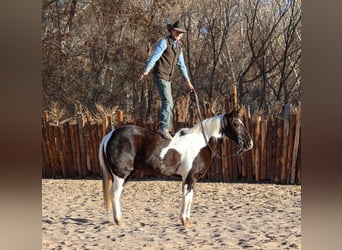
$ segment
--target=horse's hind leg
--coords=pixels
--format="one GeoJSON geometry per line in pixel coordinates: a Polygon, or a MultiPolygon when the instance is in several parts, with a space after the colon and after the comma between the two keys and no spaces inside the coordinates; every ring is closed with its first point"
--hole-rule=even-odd
{"type": "Polygon", "coordinates": [[[124,220],[123,222],[122,215],[120,205],[120,197],[123,190],[124,179],[119,177],[115,175],[113,175],[113,184],[110,191],[112,198],[113,203],[112,201],[113,214],[114,220],[116,224],[121,226],[124,225],[124,220]]]}

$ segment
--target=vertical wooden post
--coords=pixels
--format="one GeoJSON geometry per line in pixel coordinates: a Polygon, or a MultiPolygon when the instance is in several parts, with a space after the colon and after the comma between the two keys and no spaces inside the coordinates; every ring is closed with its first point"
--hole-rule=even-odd
{"type": "Polygon", "coordinates": [[[123,111],[122,110],[118,110],[117,113],[117,121],[118,125],[122,125],[123,123],[123,111]]]}
{"type": "Polygon", "coordinates": [[[89,162],[89,166],[88,168],[91,172],[93,176],[96,173],[95,162],[97,158],[96,155],[98,151],[98,149],[97,148],[95,153],[93,145],[95,144],[95,140],[94,142],[92,135],[94,128],[89,120],[88,119],[87,126],[87,154],[89,158],[89,159],[86,160],[89,162]]]}
{"type": "Polygon", "coordinates": [[[55,156],[55,177],[59,177],[62,175],[60,169],[61,171],[61,167],[60,154],[59,135],[59,127],[54,125],[50,127],[52,128],[53,141],[55,156]]]}
{"type": "Polygon", "coordinates": [[[248,152],[247,152],[242,155],[241,164],[241,176],[244,178],[248,177],[247,176],[247,162],[248,152]]]}
{"type": "Polygon", "coordinates": [[[74,151],[72,139],[73,138],[71,130],[72,130],[72,126],[70,125],[70,121],[66,123],[65,124],[65,137],[66,135],[65,141],[66,145],[65,145],[68,157],[67,156],[67,161],[68,161],[66,166],[67,168],[67,172],[69,177],[74,177],[75,173],[74,168],[76,164],[74,156],[74,151]]]}
{"type": "Polygon", "coordinates": [[[275,156],[276,160],[275,169],[275,178],[273,181],[277,184],[279,184],[281,178],[282,162],[281,160],[282,156],[282,150],[283,132],[283,128],[284,120],[280,118],[277,119],[277,124],[276,135],[277,133],[276,140],[276,152],[275,156]]]}
{"type": "Polygon", "coordinates": [[[267,151],[266,152],[267,138],[267,120],[262,120],[260,126],[260,131],[261,137],[260,144],[260,179],[262,180],[266,180],[266,168],[267,162],[266,164],[267,155],[266,157],[267,151]]]}
{"type": "Polygon", "coordinates": [[[92,131],[91,137],[92,137],[93,144],[94,160],[94,165],[96,173],[100,176],[102,176],[101,170],[99,165],[98,152],[100,143],[102,139],[98,135],[98,130],[99,126],[96,124],[94,124],[92,131]]]}
{"type": "MultiPolygon", "coordinates": [[[[221,164],[222,170],[223,181],[227,181],[229,180],[228,173],[228,165],[227,158],[223,157],[221,160],[221,164]]],[[[227,154],[228,149],[227,146],[227,138],[224,138],[221,145],[222,150],[223,154],[227,154]]]]}
{"type": "Polygon", "coordinates": [[[276,147],[276,125],[274,119],[272,119],[268,121],[267,135],[267,145],[266,149],[267,153],[267,168],[266,170],[267,176],[266,178],[273,181],[275,178],[275,169],[276,163],[275,165],[276,147]]]}
{"type": "Polygon", "coordinates": [[[213,159],[212,160],[210,166],[210,179],[211,181],[215,180],[216,172],[216,163],[215,159],[216,157],[213,159]]]}
{"type": "Polygon", "coordinates": [[[84,136],[83,125],[83,121],[82,116],[83,115],[79,114],[77,116],[77,123],[78,137],[80,153],[80,162],[79,171],[80,177],[85,177],[86,175],[86,166],[85,149],[84,136]]]}
{"type": "MultiPolygon", "coordinates": [[[[247,159],[249,155],[248,152],[241,154],[241,161],[239,161],[239,174],[244,178],[248,177],[247,176],[247,165],[248,167],[247,159]]],[[[249,127],[247,121],[249,121],[249,120],[246,108],[245,106],[241,106],[240,113],[240,117],[242,120],[246,125],[247,131],[250,131],[248,127],[249,127]]]]}
{"type": "Polygon", "coordinates": [[[230,101],[229,103],[230,99],[229,95],[226,95],[224,99],[225,107],[224,106],[225,113],[229,113],[230,111],[230,101]]]}
{"type": "Polygon", "coordinates": [[[75,173],[77,176],[78,177],[82,176],[82,165],[80,147],[81,149],[80,143],[79,130],[78,132],[79,123],[77,119],[77,122],[74,127],[74,146],[76,159],[76,163],[77,171],[75,171],[75,173]]]}
{"type": "Polygon", "coordinates": [[[104,117],[106,116],[102,117],[102,137],[101,135],[102,139],[107,133],[108,121],[106,117],[104,117]]]}
{"type": "Polygon", "coordinates": [[[260,180],[260,130],[261,116],[257,115],[255,121],[255,143],[254,150],[255,148],[254,160],[255,178],[256,182],[260,180]]]}
{"type": "Polygon", "coordinates": [[[300,130],[301,122],[300,124],[301,116],[301,102],[299,102],[297,117],[296,121],[295,132],[294,144],[292,156],[291,175],[291,184],[294,184],[295,182],[296,172],[296,168],[297,160],[299,149],[300,134],[300,130]]]}
{"type": "MultiPolygon", "coordinates": [[[[255,143],[254,144],[253,149],[247,152],[246,155],[246,163],[247,177],[248,181],[253,181],[253,175],[254,163],[253,159],[254,159],[255,146],[256,148],[255,143]]],[[[249,130],[251,135],[254,143],[255,140],[255,139],[253,135],[253,131],[254,125],[252,122],[252,120],[249,111],[249,107],[247,107],[247,117],[245,122],[248,132],[249,130]]]]}
{"type": "Polygon", "coordinates": [[[92,170],[92,166],[91,161],[92,157],[91,156],[92,154],[91,149],[92,151],[90,144],[90,123],[88,119],[84,124],[83,130],[84,138],[84,145],[85,163],[85,168],[89,174],[89,171],[91,174],[92,170]]]}
{"type": "Polygon", "coordinates": [[[237,181],[238,179],[238,175],[239,161],[239,157],[241,156],[235,156],[237,157],[233,157],[232,160],[232,179],[233,181],[237,181]]]}
{"type": "MultiPolygon", "coordinates": [[[[233,157],[229,157],[225,160],[227,160],[227,172],[228,180],[232,180],[233,178],[233,174],[232,176],[233,170],[233,157]]],[[[230,155],[234,154],[232,152],[232,141],[229,140],[231,139],[226,139],[227,150],[227,154],[230,155]]]]}
{"type": "MultiPolygon", "coordinates": [[[[211,162],[214,163],[215,171],[215,181],[222,181],[223,179],[221,164],[221,160],[217,157],[214,157],[211,162]]],[[[220,147],[218,147],[217,150],[220,150],[220,147]]]]}
{"type": "Polygon", "coordinates": [[[283,118],[284,122],[283,129],[283,141],[282,145],[281,162],[281,183],[286,183],[286,179],[287,173],[286,168],[287,152],[288,144],[289,124],[290,108],[290,104],[285,104],[283,118]]]}
{"type": "Polygon", "coordinates": [[[238,109],[238,105],[237,90],[237,86],[234,84],[232,88],[232,92],[230,93],[232,93],[232,97],[233,109],[236,110],[238,109]]]}
{"type": "Polygon", "coordinates": [[[299,184],[300,186],[301,182],[301,139],[299,140],[298,151],[297,164],[296,179],[296,184],[299,184]]]}
{"type": "Polygon", "coordinates": [[[298,115],[294,114],[290,114],[289,123],[288,145],[286,160],[286,170],[287,174],[286,179],[286,183],[291,183],[291,171],[292,161],[292,157],[294,142],[295,133],[296,117],[298,115]]]}
{"type": "Polygon", "coordinates": [[[79,158],[79,151],[77,135],[77,125],[73,124],[69,124],[70,138],[70,144],[71,144],[73,164],[72,163],[73,171],[73,177],[76,177],[79,172],[80,161],[79,158]]]}
{"type": "Polygon", "coordinates": [[[111,130],[113,129],[113,125],[112,118],[111,116],[107,116],[108,124],[107,131],[106,129],[106,134],[111,130]]]}
{"type": "Polygon", "coordinates": [[[66,161],[67,153],[65,149],[66,149],[66,144],[64,140],[65,138],[64,128],[64,124],[59,124],[57,127],[58,134],[57,138],[58,150],[57,154],[59,159],[62,172],[62,176],[65,178],[68,177],[68,174],[66,170],[66,161]]]}

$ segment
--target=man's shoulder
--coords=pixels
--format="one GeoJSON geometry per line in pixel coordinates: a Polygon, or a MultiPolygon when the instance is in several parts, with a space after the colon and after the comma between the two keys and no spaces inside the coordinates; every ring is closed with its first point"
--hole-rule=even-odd
{"type": "Polygon", "coordinates": [[[168,44],[173,40],[169,37],[165,36],[161,37],[160,37],[158,41],[161,42],[166,42],[164,43],[168,44]]]}
{"type": "Polygon", "coordinates": [[[167,37],[162,37],[158,39],[156,43],[156,44],[161,45],[167,45],[168,44],[167,37]]]}

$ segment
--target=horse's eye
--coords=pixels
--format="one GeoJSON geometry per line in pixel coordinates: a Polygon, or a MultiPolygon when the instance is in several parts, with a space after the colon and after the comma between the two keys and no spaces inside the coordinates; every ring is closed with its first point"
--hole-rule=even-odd
{"type": "Polygon", "coordinates": [[[240,122],[236,120],[233,120],[233,123],[234,127],[239,127],[240,126],[240,122]]]}

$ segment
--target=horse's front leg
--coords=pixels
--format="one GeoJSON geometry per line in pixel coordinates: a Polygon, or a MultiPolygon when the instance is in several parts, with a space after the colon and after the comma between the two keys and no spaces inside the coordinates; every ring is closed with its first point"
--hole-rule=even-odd
{"type": "Polygon", "coordinates": [[[122,215],[120,205],[120,197],[123,190],[124,179],[119,177],[115,175],[113,175],[113,184],[110,191],[112,198],[113,217],[116,224],[122,226],[124,225],[124,220],[123,222],[122,215]]]}
{"type": "Polygon", "coordinates": [[[183,183],[183,192],[182,203],[182,207],[180,217],[182,224],[186,227],[191,225],[190,214],[190,210],[193,197],[193,189],[188,186],[190,185],[184,182],[183,183]]]}

